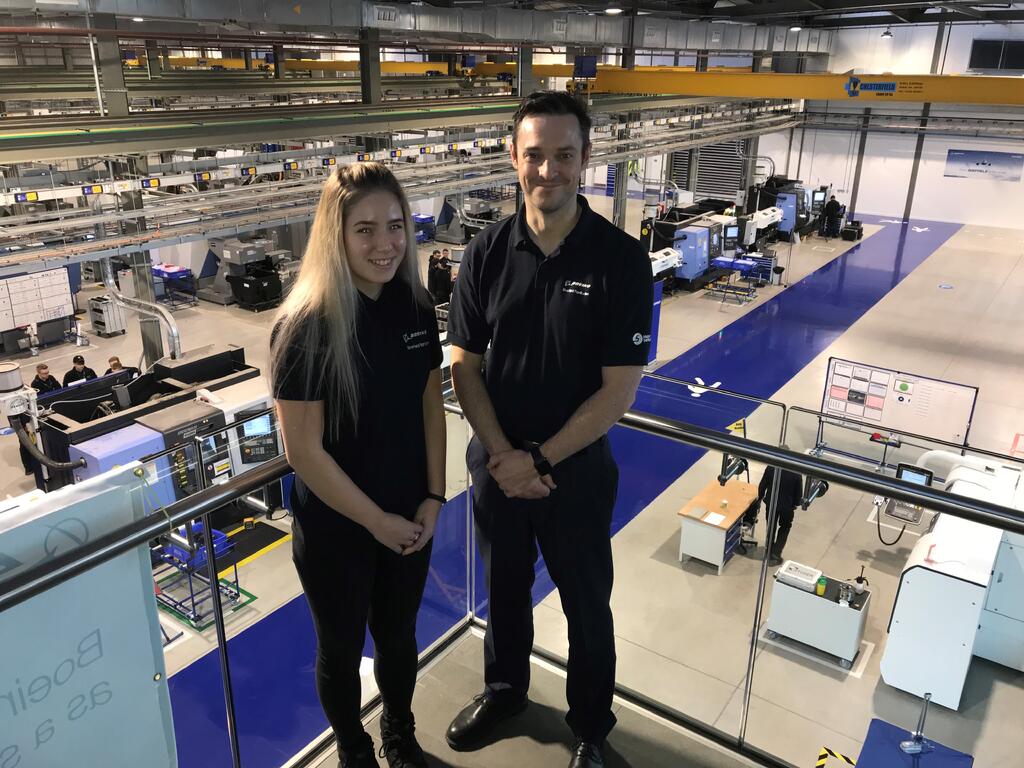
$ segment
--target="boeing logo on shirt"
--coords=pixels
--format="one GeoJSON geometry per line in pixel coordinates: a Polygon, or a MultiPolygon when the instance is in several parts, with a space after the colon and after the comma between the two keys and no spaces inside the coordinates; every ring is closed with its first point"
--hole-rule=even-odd
{"type": "Polygon", "coordinates": [[[419,330],[403,334],[403,340],[406,344],[407,350],[411,351],[416,349],[420,349],[428,346],[429,342],[428,336],[426,330],[419,330]]]}
{"type": "Polygon", "coordinates": [[[652,338],[650,334],[642,334],[638,332],[633,335],[632,339],[634,346],[639,346],[644,343],[650,343],[652,338]]]}
{"type": "Polygon", "coordinates": [[[568,280],[564,282],[562,290],[565,293],[577,295],[586,297],[590,295],[591,284],[578,281],[568,280]]]}

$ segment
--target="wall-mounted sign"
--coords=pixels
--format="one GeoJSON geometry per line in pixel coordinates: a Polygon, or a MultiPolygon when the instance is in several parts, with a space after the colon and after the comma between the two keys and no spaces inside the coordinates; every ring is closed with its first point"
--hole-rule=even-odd
{"type": "Polygon", "coordinates": [[[1024,153],[1013,153],[977,150],[948,149],[944,176],[954,178],[975,178],[998,181],[1020,182],[1024,173],[1024,153]]]}

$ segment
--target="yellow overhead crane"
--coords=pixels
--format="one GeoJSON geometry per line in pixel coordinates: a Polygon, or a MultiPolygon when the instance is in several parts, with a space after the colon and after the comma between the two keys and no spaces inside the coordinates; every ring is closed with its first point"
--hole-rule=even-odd
{"type": "MultiPolygon", "coordinates": [[[[168,59],[172,68],[218,68],[228,70],[245,70],[245,62],[243,58],[187,57],[172,57],[168,59]]],[[[359,61],[285,59],[285,69],[295,71],[313,70],[352,73],[358,73],[359,61]]],[[[443,62],[405,62],[385,61],[381,63],[381,74],[403,74],[422,75],[432,71],[440,71],[447,74],[447,64],[443,62]]],[[[274,64],[253,58],[252,65],[254,69],[266,69],[273,70],[274,64]]],[[[144,56],[124,60],[130,66],[145,66],[146,60],[144,56]]]]}
{"type": "Polygon", "coordinates": [[[599,68],[593,92],[701,96],[848,101],[852,103],[915,102],[1002,105],[1024,105],[1024,77],[933,75],[858,75],[825,73],[791,74],[739,72],[681,72],[676,69],[657,68],[629,71],[618,68],[599,68]]]}

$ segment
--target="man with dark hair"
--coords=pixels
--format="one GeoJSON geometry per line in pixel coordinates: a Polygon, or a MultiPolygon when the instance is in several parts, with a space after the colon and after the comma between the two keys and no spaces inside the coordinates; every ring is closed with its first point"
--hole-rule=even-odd
{"type": "Polygon", "coordinates": [[[98,378],[94,370],[86,366],[83,355],[75,355],[73,358],[73,367],[65,373],[62,384],[66,387],[76,382],[84,380],[86,381],[98,378]]]}
{"type": "Polygon", "coordinates": [[[610,598],[612,587],[611,520],[619,476],[606,433],[632,404],[650,346],[652,275],[649,259],[637,241],[592,211],[576,189],[590,156],[590,121],[582,105],[566,93],[531,93],[516,112],[511,157],[525,200],[517,214],[484,230],[471,241],[462,259],[449,314],[448,337],[452,344],[452,370],[457,394],[475,433],[466,456],[473,479],[475,525],[486,574],[489,612],[485,643],[485,690],[456,716],[446,734],[451,748],[466,751],[483,745],[495,725],[527,707],[533,634],[532,597],[538,546],[558,591],[568,625],[567,721],[575,736],[570,768],[603,766],[603,744],[615,721],[612,708],[616,662],[610,598]]]}
{"type": "Polygon", "coordinates": [[[41,395],[61,388],[61,384],[55,377],[50,375],[48,365],[44,363],[36,364],[36,375],[31,384],[32,388],[36,389],[41,395]]]}
{"type": "Polygon", "coordinates": [[[842,223],[842,206],[833,195],[825,205],[823,211],[823,215],[825,219],[825,232],[826,238],[831,237],[839,237],[842,223]]]}

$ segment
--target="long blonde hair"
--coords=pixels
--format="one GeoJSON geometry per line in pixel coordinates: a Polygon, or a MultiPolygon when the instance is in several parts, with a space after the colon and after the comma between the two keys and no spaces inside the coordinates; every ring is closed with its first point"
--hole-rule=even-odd
{"type": "Polygon", "coordinates": [[[344,242],[345,216],[356,203],[372,192],[383,191],[393,194],[402,206],[406,237],[405,255],[394,278],[408,283],[414,298],[423,295],[414,230],[409,203],[398,181],[385,165],[371,162],[339,166],[324,183],[298,277],[278,311],[270,356],[272,377],[275,383],[283,375],[289,349],[296,346],[305,351],[305,369],[301,376],[307,387],[306,398],[325,400],[325,426],[332,438],[338,438],[343,423],[354,429],[358,415],[359,383],[357,373],[357,356],[362,354],[356,339],[358,292],[353,281],[344,242]]]}

